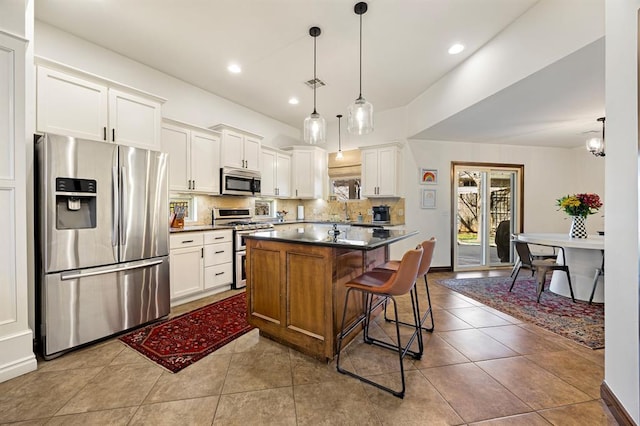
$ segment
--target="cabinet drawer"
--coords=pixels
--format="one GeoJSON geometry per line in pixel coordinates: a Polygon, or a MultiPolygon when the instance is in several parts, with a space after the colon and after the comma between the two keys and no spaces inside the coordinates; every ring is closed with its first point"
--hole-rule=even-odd
{"type": "Polygon", "coordinates": [[[228,230],[218,231],[208,232],[204,234],[204,244],[214,244],[228,242],[232,242],[232,231],[228,230]]]}
{"type": "Polygon", "coordinates": [[[232,245],[231,241],[226,243],[214,244],[206,245],[204,249],[204,263],[205,267],[231,262],[233,258],[232,255],[232,245]]]}
{"type": "Polygon", "coordinates": [[[209,267],[205,267],[204,272],[204,288],[207,289],[225,285],[231,284],[233,280],[232,273],[233,268],[231,262],[223,264],[209,267]]]}
{"type": "Polygon", "coordinates": [[[203,233],[185,232],[170,234],[170,249],[184,248],[186,247],[203,246],[203,233]]]}

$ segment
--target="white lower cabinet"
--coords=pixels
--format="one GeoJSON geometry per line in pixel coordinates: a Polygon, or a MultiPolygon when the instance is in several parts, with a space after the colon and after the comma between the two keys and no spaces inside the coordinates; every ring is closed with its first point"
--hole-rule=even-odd
{"type": "Polygon", "coordinates": [[[170,273],[171,305],[177,305],[230,289],[233,279],[232,259],[233,261],[232,230],[217,230],[202,232],[185,232],[175,233],[170,236],[170,273]]]}
{"type": "Polygon", "coordinates": [[[203,249],[204,233],[197,233],[183,232],[185,233],[174,234],[170,236],[170,292],[172,301],[178,299],[198,293],[202,292],[203,288],[203,249]]]}

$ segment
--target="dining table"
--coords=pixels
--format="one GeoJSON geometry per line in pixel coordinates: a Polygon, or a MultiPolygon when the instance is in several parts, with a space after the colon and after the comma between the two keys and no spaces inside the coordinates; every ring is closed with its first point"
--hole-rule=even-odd
{"type": "MultiPolygon", "coordinates": [[[[589,235],[585,238],[572,238],[568,234],[554,233],[521,233],[514,236],[517,240],[530,244],[560,248],[557,252],[557,264],[565,262],[569,269],[575,300],[590,301],[597,303],[604,303],[604,235],[589,235]]],[[[549,290],[563,296],[570,297],[567,275],[562,271],[554,271],[549,286],[549,290]]]]}

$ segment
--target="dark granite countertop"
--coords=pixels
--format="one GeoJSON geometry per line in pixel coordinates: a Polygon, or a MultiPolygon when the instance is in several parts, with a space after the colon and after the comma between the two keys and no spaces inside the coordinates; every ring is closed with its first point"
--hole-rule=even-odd
{"type": "Polygon", "coordinates": [[[225,229],[228,230],[232,229],[228,226],[223,226],[201,225],[192,225],[190,226],[186,226],[183,228],[170,228],[170,233],[190,232],[199,231],[205,231],[221,230],[225,229]]]}
{"type": "Polygon", "coordinates": [[[335,247],[365,250],[370,250],[393,243],[418,234],[418,231],[384,230],[367,227],[350,227],[346,229],[338,227],[340,233],[334,237],[332,234],[333,228],[330,224],[317,224],[301,223],[299,228],[283,231],[274,230],[268,231],[261,230],[245,236],[246,239],[268,240],[295,243],[335,247]]]}

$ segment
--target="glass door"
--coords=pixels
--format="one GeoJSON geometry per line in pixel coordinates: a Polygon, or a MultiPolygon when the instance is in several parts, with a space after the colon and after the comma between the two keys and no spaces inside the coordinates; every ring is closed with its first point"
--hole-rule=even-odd
{"type": "Polygon", "coordinates": [[[522,166],[504,165],[491,165],[472,163],[454,163],[453,184],[454,193],[452,210],[453,216],[453,267],[455,271],[486,269],[513,265],[514,252],[510,239],[511,234],[520,228],[519,214],[521,210],[522,166]]]}

